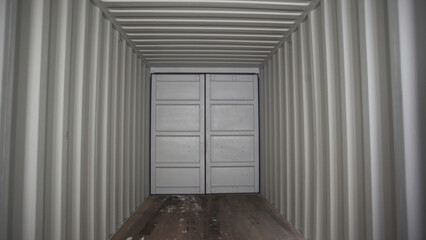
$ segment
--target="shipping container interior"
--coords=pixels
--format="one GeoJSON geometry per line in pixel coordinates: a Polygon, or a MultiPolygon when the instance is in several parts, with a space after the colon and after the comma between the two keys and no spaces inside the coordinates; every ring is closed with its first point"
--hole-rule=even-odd
{"type": "Polygon", "coordinates": [[[425,1],[406,0],[55,0],[0,0],[0,239],[74,239],[232,239],[387,240],[426,240],[426,100],[425,1]],[[201,221],[210,225],[206,234],[194,235],[194,231],[178,231],[163,222],[155,222],[150,229],[143,217],[154,213],[153,209],[168,201],[183,204],[207,203],[192,207],[201,221]],[[216,220],[211,217],[211,208],[219,212],[216,220]],[[251,218],[241,220],[239,214],[249,214],[251,218]]]}

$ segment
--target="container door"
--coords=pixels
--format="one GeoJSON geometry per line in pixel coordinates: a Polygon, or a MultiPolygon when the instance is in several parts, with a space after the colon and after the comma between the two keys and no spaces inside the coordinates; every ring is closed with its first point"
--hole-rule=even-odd
{"type": "Polygon", "coordinates": [[[151,128],[151,194],[174,194],[197,193],[205,193],[205,160],[204,101],[204,75],[196,74],[154,74],[152,77],[151,128]]]}
{"type": "Polygon", "coordinates": [[[206,140],[207,144],[206,153],[206,193],[216,193],[259,192],[259,187],[258,118],[258,82],[257,75],[237,75],[211,74],[206,76],[206,140]]]}

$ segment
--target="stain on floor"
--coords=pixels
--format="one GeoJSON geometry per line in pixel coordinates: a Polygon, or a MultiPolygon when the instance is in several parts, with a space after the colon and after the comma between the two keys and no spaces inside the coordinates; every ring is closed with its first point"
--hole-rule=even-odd
{"type": "Polygon", "coordinates": [[[154,239],[163,240],[204,239],[211,240],[216,239],[231,240],[278,239],[289,240],[302,238],[290,224],[277,212],[271,208],[264,198],[256,194],[230,194],[226,195],[162,195],[149,197],[144,203],[127,221],[112,238],[114,240],[147,240],[154,239]]]}

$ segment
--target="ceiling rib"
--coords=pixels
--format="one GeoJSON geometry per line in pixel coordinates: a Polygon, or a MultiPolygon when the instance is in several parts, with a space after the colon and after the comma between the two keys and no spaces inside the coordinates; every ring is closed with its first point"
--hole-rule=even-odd
{"type": "Polygon", "coordinates": [[[264,61],[303,19],[314,1],[292,0],[189,0],[97,0],[102,2],[110,17],[118,24],[136,50],[151,64],[158,66],[169,66],[174,64],[191,66],[198,65],[208,65],[227,64],[227,66],[260,66],[264,61]]]}
{"type": "Polygon", "coordinates": [[[284,36],[280,34],[246,34],[218,33],[128,33],[127,35],[133,38],[140,37],[146,38],[149,37],[164,37],[169,38],[173,37],[176,38],[195,37],[199,38],[204,37],[208,38],[213,37],[220,38],[218,37],[229,38],[276,38],[280,39],[284,36]]]}
{"type": "Polygon", "coordinates": [[[253,40],[225,39],[134,39],[133,42],[138,43],[159,43],[168,42],[166,43],[173,42],[175,43],[180,42],[186,43],[190,42],[193,43],[210,42],[231,43],[246,43],[257,44],[274,45],[278,43],[278,41],[260,40],[253,40]]]}
{"type": "Polygon", "coordinates": [[[302,15],[303,11],[287,11],[265,10],[260,11],[252,10],[244,10],[218,9],[214,9],[214,10],[198,8],[196,9],[180,9],[172,8],[168,9],[160,8],[113,8],[108,11],[115,16],[158,16],[160,15],[164,17],[171,16],[185,16],[200,16],[204,17],[208,16],[213,17],[218,17],[229,16],[236,17],[259,18],[281,18],[285,17],[292,18],[302,15]]]}
{"type": "Polygon", "coordinates": [[[252,26],[261,25],[259,26],[269,25],[271,26],[276,25],[280,26],[287,25],[291,25],[295,23],[295,20],[281,20],[277,19],[265,20],[241,19],[223,18],[210,18],[206,19],[200,18],[147,18],[125,17],[121,17],[116,19],[118,23],[125,24],[141,24],[158,25],[167,23],[168,24],[172,23],[173,24],[188,24],[195,25],[193,24],[200,25],[210,24],[231,25],[248,25],[252,26]]]}
{"type": "Polygon", "coordinates": [[[233,27],[211,26],[126,26],[126,25],[122,27],[124,30],[128,30],[129,32],[133,30],[158,30],[181,31],[187,31],[189,30],[206,32],[211,31],[218,31],[222,32],[229,31],[235,31],[268,32],[283,32],[288,31],[288,28],[272,28],[250,27],[233,27]]]}
{"type": "Polygon", "coordinates": [[[129,7],[170,7],[171,5],[177,7],[225,7],[232,8],[244,6],[244,8],[249,9],[278,9],[282,10],[297,9],[302,10],[310,5],[310,1],[293,1],[278,0],[266,1],[234,0],[167,0],[159,0],[155,1],[149,0],[124,0],[120,1],[114,0],[103,0],[104,3],[110,7],[120,7],[124,6],[129,7]]]}
{"type": "Polygon", "coordinates": [[[144,56],[148,59],[151,57],[201,57],[205,56],[214,57],[248,57],[263,58],[267,56],[266,54],[260,55],[239,54],[218,54],[214,53],[206,54],[190,54],[186,53],[182,54],[161,54],[157,53],[155,54],[144,54],[144,56]]]}
{"type": "Polygon", "coordinates": [[[239,44],[231,45],[223,45],[217,44],[219,45],[207,44],[175,44],[165,45],[161,44],[155,45],[150,45],[146,44],[148,45],[136,45],[136,47],[141,48],[145,48],[156,49],[154,48],[161,49],[175,49],[179,48],[184,49],[190,49],[194,48],[199,49],[236,49],[234,48],[243,49],[274,49],[274,46],[266,46],[246,45],[239,44]]]}
{"type": "Polygon", "coordinates": [[[153,52],[158,53],[172,53],[170,54],[177,53],[190,53],[188,54],[195,53],[203,54],[220,53],[224,53],[243,54],[255,54],[257,53],[268,54],[271,52],[267,50],[242,50],[224,49],[220,50],[214,49],[200,49],[202,50],[194,49],[164,49],[166,50],[158,49],[141,49],[140,52],[142,52],[144,56],[148,53],[148,54],[153,52]]]}

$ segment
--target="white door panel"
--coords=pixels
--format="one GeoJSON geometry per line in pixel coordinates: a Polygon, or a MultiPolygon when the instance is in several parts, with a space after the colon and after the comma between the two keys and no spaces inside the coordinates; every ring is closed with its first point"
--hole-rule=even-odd
{"type": "Polygon", "coordinates": [[[211,121],[210,127],[212,131],[254,131],[255,126],[254,121],[254,105],[249,105],[233,104],[230,103],[226,104],[211,104],[209,113],[211,121]]]}
{"type": "Polygon", "coordinates": [[[232,186],[236,187],[241,186],[254,186],[254,177],[255,171],[254,167],[211,167],[212,182],[211,183],[213,187],[216,186],[232,186]]]}
{"type": "Polygon", "coordinates": [[[157,105],[155,106],[155,110],[156,126],[155,131],[194,131],[199,132],[201,124],[200,121],[201,116],[200,111],[201,106],[199,104],[183,105],[172,104],[168,105],[162,105],[158,104],[159,100],[157,100],[157,105]]]}
{"type": "Polygon", "coordinates": [[[236,82],[238,81],[233,82],[218,81],[214,82],[211,82],[210,97],[210,99],[215,100],[253,100],[256,93],[255,94],[254,82],[236,82]]]}
{"type": "Polygon", "coordinates": [[[211,74],[206,76],[206,189],[206,193],[259,192],[259,170],[258,127],[258,89],[257,75],[219,74],[211,74]]]}
{"type": "Polygon", "coordinates": [[[200,146],[201,142],[199,136],[157,136],[155,144],[156,148],[156,163],[195,163],[200,161],[201,155],[200,146]]]}
{"type": "Polygon", "coordinates": [[[210,157],[211,162],[215,163],[226,162],[255,162],[255,136],[210,136],[210,142],[211,146],[210,157]]]}
{"type": "Polygon", "coordinates": [[[257,75],[251,74],[210,74],[210,80],[213,82],[217,81],[234,82],[244,81],[248,82],[252,82],[254,78],[257,78],[257,75]]]}
{"type": "Polygon", "coordinates": [[[152,79],[151,136],[151,194],[174,194],[197,193],[205,193],[205,162],[204,158],[205,154],[204,107],[204,75],[196,74],[153,74],[152,79]]]}
{"type": "Polygon", "coordinates": [[[201,172],[199,167],[157,167],[155,171],[155,184],[156,182],[155,194],[181,194],[200,193],[201,177],[201,172]]]}
{"type": "Polygon", "coordinates": [[[156,91],[157,100],[200,100],[200,82],[157,82],[156,91]]]}

